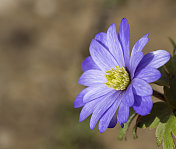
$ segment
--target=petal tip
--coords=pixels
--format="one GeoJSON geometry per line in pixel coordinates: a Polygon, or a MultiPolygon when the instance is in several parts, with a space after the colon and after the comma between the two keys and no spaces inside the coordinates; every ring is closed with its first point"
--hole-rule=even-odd
{"type": "Polygon", "coordinates": [[[82,118],[79,117],[79,122],[82,122],[83,121],[82,118]]]}
{"type": "Polygon", "coordinates": [[[83,120],[85,119],[83,114],[83,110],[82,110],[79,117],[79,122],[85,121],[83,120]]]}
{"type": "Polygon", "coordinates": [[[94,126],[90,124],[90,129],[93,130],[95,126],[94,126]]]}
{"type": "Polygon", "coordinates": [[[107,31],[107,33],[111,32],[116,31],[116,27],[115,23],[112,23],[109,27],[107,31]]]}
{"type": "Polygon", "coordinates": [[[148,33],[144,36],[147,37],[149,36],[149,33],[148,33]]]}
{"type": "Polygon", "coordinates": [[[122,18],[121,22],[129,23],[127,22],[129,21],[125,18],[122,18]]]}
{"type": "Polygon", "coordinates": [[[99,123],[98,128],[99,126],[99,131],[100,133],[104,133],[106,131],[107,127],[103,124],[100,122],[99,123]]]}
{"type": "Polygon", "coordinates": [[[78,84],[82,85],[82,76],[81,76],[78,81],[78,84]]]}
{"type": "Polygon", "coordinates": [[[74,103],[74,108],[78,108],[77,104],[76,103],[75,101],[74,103]]]}
{"type": "Polygon", "coordinates": [[[106,131],[103,129],[99,129],[100,134],[101,133],[104,133],[106,131]]]}

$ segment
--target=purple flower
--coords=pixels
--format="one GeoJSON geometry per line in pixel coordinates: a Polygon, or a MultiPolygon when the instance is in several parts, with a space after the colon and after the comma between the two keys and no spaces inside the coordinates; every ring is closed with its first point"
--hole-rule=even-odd
{"type": "Polygon", "coordinates": [[[152,87],[148,84],[159,79],[161,76],[160,72],[156,69],[167,63],[170,58],[170,54],[166,51],[162,50],[153,51],[145,55],[142,50],[147,43],[149,39],[147,34],[140,39],[136,42],[132,49],[131,55],[130,57],[129,44],[129,28],[128,21],[124,18],[121,22],[118,36],[117,36],[115,24],[112,24],[108,29],[107,33],[102,32],[97,34],[94,39],[92,39],[89,50],[91,56],[87,57],[83,63],[82,66],[84,72],[79,80],[79,84],[87,86],[84,90],[82,90],[75,100],[74,105],[75,109],[83,106],[80,116],[79,120],[80,122],[86,119],[90,115],[92,114],[90,121],[90,128],[93,130],[99,120],[99,130],[102,134],[107,128],[112,128],[116,126],[117,120],[122,125],[127,122],[129,114],[129,107],[133,107],[136,113],[143,116],[148,114],[151,110],[153,104],[151,96],[153,92],[152,87]],[[116,117],[116,112],[118,109],[118,114],[116,117]]]}

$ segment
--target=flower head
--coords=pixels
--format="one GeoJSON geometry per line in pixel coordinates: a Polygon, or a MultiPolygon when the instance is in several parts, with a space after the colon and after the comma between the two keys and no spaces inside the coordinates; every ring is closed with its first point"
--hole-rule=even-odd
{"type": "Polygon", "coordinates": [[[142,51],[144,47],[148,41],[148,34],[145,35],[140,39],[136,42],[132,49],[131,56],[129,50],[129,28],[128,21],[124,18],[121,22],[118,36],[117,36],[115,24],[112,24],[108,29],[107,33],[98,33],[92,41],[89,48],[91,56],[87,57],[83,63],[82,66],[84,72],[80,78],[79,81],[80,84],[87,86],[77,97],[74,103],[74,107],[78,108],[83,106],[80,116],[79,120],[80,122],[86,119],[90,115],[92,114],[90,121],[90,128],[93,129],[99,120],[99,131],[103,132],[108,128],[116,127],[117,119],[122,127],[122,125],[127,122],[129,114],[129,108],[132,106],[136,113],[143,116],[148,114],[151,111],[153,103],[151,97],[153,92],[152,88],[149,84],[159,79],[161,76],[160,72],[156,69],[167,63],[170,58],[170,54],[166,51],[162,50],[153,51],[145,55],[142,51]],[[116,117],[116,111],[118,111],[118,115],[116,117]]]}

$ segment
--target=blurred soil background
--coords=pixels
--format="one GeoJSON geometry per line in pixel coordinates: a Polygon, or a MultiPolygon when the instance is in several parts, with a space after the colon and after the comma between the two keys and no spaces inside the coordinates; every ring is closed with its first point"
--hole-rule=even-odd
{"type": "MultiPolygon", "coordinates": [[[[163,49],[171,51],[172,47],[167,37],[170,37],[176,40],[176,0],[86,0],[0,0],[0,149],[134,149],[157,149],[154,131],[142,130],[138,130],[139,139],[133,140],[131,133],[128,132],[127,141],[120,141],[117,139],[118,133],[118,125],[113,129],[108,129],[105,133],[100,134],[97,129],[91,131],[89,128],[89,120],[79,123],[78,121],[80,109],[74,109],[73,106],[74,99],[83,88],[77,82],[81,73],[81,64],[85,58],[89,55],[89,44],[97,32],[105,32],[111,23],[115,23],[118,29],[121,20],[124,16],[128,19],[130,26],[130,48],[140,37],[149,32],[149,42],[145,48],[145,53],[152,50],[163,49]]],[[[156,88],[161,91],[161,88],[156,88]]]]}

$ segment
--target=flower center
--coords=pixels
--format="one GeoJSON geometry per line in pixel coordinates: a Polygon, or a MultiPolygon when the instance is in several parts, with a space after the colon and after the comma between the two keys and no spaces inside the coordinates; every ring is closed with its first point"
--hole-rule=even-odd
{"type": "Polygon", "coordinates": [[[115,66],[116,69],[111,68],[111,70],[107,70],[106,73],[108,74],[105,74],[105,79],[106,77],[107,81],[105,84],[106,85],[111,88],[112,88],[116,90],[125,90],[129,84],[130,82],[130,78],[128,73],[123,66],[121,69],[119,66],[115,66]]]}

